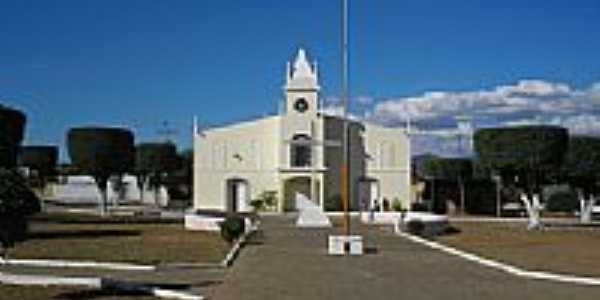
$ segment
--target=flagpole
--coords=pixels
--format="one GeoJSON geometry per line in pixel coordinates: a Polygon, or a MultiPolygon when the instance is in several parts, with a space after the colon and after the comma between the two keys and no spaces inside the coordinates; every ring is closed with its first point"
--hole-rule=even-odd
{"type": "Polygon", "coordinates": [[[342,57],[341,68],[341,78],[343,114],[343,160],[341,168],[341,197],[344,214],[344,234],[349,237],[350,234],[350,218],[349,214],[350,204],[349,158],[349,135],[348,112],[349,101],[348,70],[348,0],[342,0],[342,28],[341,47],[342,57]]]}

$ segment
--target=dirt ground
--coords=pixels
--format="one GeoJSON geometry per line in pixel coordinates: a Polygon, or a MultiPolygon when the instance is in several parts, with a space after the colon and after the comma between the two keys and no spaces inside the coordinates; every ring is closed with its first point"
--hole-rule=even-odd
{"type": "Polygon", "coordinates": [[[600,227],[548,227],[541,231],[528,231],[525,223],[499,223],[469,222],[459,223],[455,222],[451,224],[458,229],[459,233],[449,235],[438,238],[440,242],[471,252],[530,270],[547,271],[588,276],[600,277],[600,227]]]}

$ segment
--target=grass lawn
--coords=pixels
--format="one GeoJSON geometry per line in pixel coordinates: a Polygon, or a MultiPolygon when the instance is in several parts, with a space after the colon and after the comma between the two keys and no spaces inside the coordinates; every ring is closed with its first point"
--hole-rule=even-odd
{"type": "Polygon", "coordinates": [[[55,215],[49,214],[36,217],[31,221],[30,238],[9,251],[9,258],[91,260],[105,262],[123,262],[143,264],[154,264],[178,262],[199,263],[219,262],[224,256],[229,246],[223,241],[218,233],[192,232],[183,230],[183,224],[149,219],[129,218],[106,218],[79,216],[60,214],[55,215]]]}
{"type": "Polygon", "coordinates": [[[159,298],[148,296],[126,295],[115,295],[108,292],[104,292],[88,290],[80,290],[73,288],[51,287],[25,286],[0,285],[0,299],[37,300],[86,300],[90,299],[99,300],[158,300],[159,298]]]}
{"type": "Polygon", "coordinates": [[[530,270],[548,271],[588,276],[600,277],[600,228],[580,228],[576,229],[560,228],[550,228],[543,231],[526,231],[526,223],[501,223],[453,222],[453,226],[460,230],[460,233],[439,237],[438,240],[443,243],[464,250],[530,270]]]}

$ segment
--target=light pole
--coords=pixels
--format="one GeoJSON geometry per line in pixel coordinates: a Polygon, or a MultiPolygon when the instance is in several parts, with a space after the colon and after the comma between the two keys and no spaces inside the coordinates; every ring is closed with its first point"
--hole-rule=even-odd
{"type": "Polygon", "coordinates": [[[499,218],[501,217],[501,176],[497,174],[494,174],[492,177],[496,184],[496,217],[499,218]]]}

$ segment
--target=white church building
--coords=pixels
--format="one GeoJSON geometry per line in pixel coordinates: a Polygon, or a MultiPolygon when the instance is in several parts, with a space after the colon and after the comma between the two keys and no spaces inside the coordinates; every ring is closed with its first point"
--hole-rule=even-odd
{"type": "MultiPolygon", "coordinates": [[[[273,209],[280,212],[294,210],[297,197],[308,198],[324,210],[335,210],[341,207],[340,200],[341,168],[343,157],[343,118],[322,113],[319,94],[320,89],[316,64],[310,64],[304,50],[300,49],[293,63],[287,63],[284,88],[285,104],[279,114],[232,125],[195,132],[194,141],[194,208],[235,212],[251,210],[250,201],[257,198],[264,192],[274,192],[277,196],[277,203],[273,209]]],[[[388,128],[373,124],[353,120],[349,122],[350,178],[350,198],[352,210],[378,203],[400,201],[405,209],[410,205],[410,146],[408,134],[404,128],[388,128]]]]}

